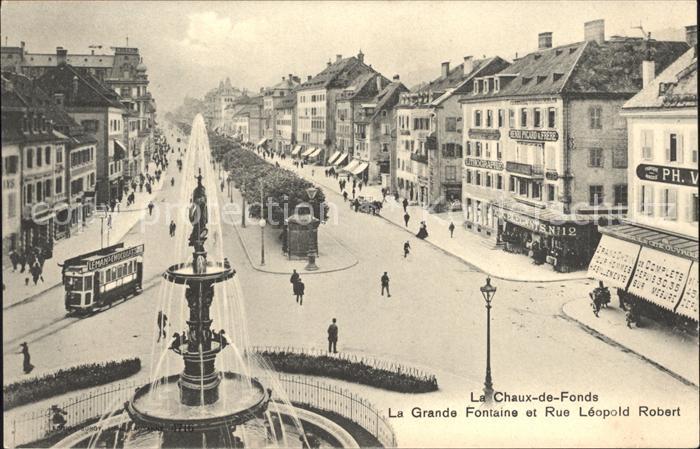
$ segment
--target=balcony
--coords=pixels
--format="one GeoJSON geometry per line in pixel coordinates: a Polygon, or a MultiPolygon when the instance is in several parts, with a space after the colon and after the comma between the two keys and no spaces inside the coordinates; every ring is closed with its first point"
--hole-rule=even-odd
{"type": "Polygon", "coordinates": [[[521,163],[512,161],[508,161],[506,164],[506,171],[534,179],[542,179],[544,176],[544,165],[534,165],[521,163]]]}
{"type": "Polygon", "coordinates": [[[411,159],[412,160],[420,163],[427,164],[428,162],[428,158],[427,154],[413,153],[412,153],[410,157],[411,159]]]}

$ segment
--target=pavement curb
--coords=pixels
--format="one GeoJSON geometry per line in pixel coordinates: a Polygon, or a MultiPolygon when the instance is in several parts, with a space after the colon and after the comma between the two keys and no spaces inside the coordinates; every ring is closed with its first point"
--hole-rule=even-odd
{"type": "Polygon", "coordinates": [[[576,324],[586,332],[605,343],[618,348],[639,358],[643,361],[651,365],[686,385],[700,389],[700,385],[697,384],[683,376],[659,363],[640,353],[584,323],[567,312],[565,308],[567,305],[580,299],[573,299],[563,304],[560,309],[563,318],[576,324]]]}

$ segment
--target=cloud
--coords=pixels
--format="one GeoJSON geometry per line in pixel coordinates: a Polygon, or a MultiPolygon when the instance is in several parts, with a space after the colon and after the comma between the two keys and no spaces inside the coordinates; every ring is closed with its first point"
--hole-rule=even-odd
{"type": "Polygon", "coordinates": [[[189,21],[184,39],[179,43],[188,49],[210,53],[215,53],[222,50],[230,50],[244,45],[256,43],[262,41],[261,29],[266,25],[259,20],[242,20],[235,22],[229,17],[220,15],[212,11],[193,13],[188,16],[189,21]]]}

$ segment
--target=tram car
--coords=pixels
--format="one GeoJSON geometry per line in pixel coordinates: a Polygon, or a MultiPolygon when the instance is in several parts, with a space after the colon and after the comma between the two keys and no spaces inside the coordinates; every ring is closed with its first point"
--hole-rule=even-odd
{"type": "Polygon", "coordinates": [[[122,242],[108,247],[68,259],[62,265],[62,278],[65,291],[65,307],[68,313],[88,313],[110,305],[120,299],[127,299],[129,295],[139,294],[142,290],[144,244],[126,248],[122,242]]]}

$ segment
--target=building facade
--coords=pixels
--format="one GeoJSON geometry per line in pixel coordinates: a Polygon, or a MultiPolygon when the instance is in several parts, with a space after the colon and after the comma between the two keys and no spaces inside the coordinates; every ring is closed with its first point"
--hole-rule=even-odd
{"type": "Polygon", "coordinates": [[[271,88],[265,90],[263,96],[263,126],[264,128],[262,137],[265,141],[266,148],[277,150],[282,144],[276,140],[278,135],[276,128],[278,122],[276,114],[285,110],[287,108],[277,108],[280,104],[284,103],[288,106],[288,100],[284,100],[300,85],[300,79],[290,74],[286,77],[282,77],[282,80],[271,88]]]}
{"type": "Polygon", "coordinates": [[[275,135],[273,143],[273,147],[276,152],[280,154],[290,154],[296,142],[296,93],[290,93],[279,100],[274,107],[275,109],[275,135]]]}

